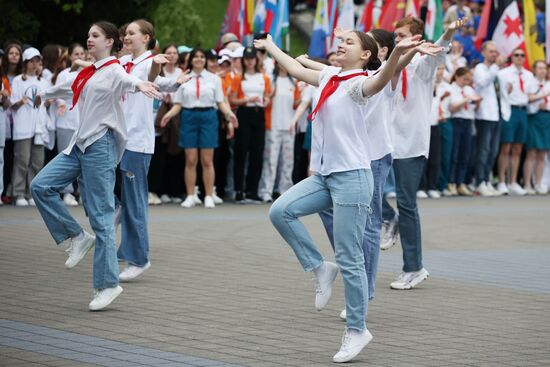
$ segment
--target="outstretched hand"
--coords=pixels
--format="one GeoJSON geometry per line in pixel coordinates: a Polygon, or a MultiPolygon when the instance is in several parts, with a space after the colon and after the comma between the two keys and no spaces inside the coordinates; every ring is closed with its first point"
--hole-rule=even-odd
{"type": "Polygon", "coordinates": [[[159,87],[155,84],[151,82],[147,81],[141,81],[137,86],[138,89],[145,95],[151,98],[162,99],[162,95],[159,91],[159,87]]]}
{"type": "Polygon", "coordinates": [[[256,49],[260,49],[262,50],[266,49],[266,48],[268,44],[273,42],[270,34],[269,33],[265,39],[258,39],[254,40],[254,46],[256,49]]]}
{"type": "Polygon", "coordinates": [[[425,41],[421,39],[421,35],[415,35],[410,37],[409,37],[402,40],[398,43],[396,44],[395,49],[396,50],[402,53],[403,53],[410,49],[415,48],[425,43],[425,41]]]}
{"type": "Polygon", "coordinates": [[[467,17],[463,17],[452,22],[447,26],[447,30],[451,31],[455,31],[462,27],[467,23],[468,19],[467,17]]]}
{"type": "Polygon", "coordinates": [[[337,27],[338,28],[334,28],[333,33],[334,37],[339,39],[343,39],[344,34],[345,34],[351,30],[344,30],[343,28],[337,27]]]}
{"type": "Polygon", "coordinates": [[[176,83],[180,84],[184,84],[193,78],[189,75],[190,71],[191,70],[186,70],[177,78],[176,83]]]}
{"type": "Polygon", "coordinates": [[[424,42],[424,43],[416,47],[415,50],[423,55],[427,55],[434,56],[440,53],[444,50],[444,48],[429,42],[424,42]]]}
{"type": "Polygon", "coordinates": [[[163,54],[158,54],[153,57],[153,62],[156,64],[165,64],[169,62],[167,55],[163,54]]]}

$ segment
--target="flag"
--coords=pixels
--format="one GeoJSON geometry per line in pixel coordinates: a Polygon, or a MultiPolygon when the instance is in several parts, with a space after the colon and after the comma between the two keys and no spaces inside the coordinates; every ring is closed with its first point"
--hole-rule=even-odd
{"type": "Polygon", "coordinates": [[[382,10],[378,24],[378,27],[391,32],[394,31],[394,27],[396,22],[403,18],[405,11],[405,0],[391,0],[386,2],[382,10]]]}
{"type": "Polygon", "coordinates": [[[331,50],[334,43],[333,31],[338,21],[339,15],[339,0],[328,0],[329,20],[327,38],[326,40],[327,44],[326,49],[331,50]]]}
{"type": "Polygon", "coordinates": [[[278,47],[282,48],[282,41],[284,36],[288,33],[289,23],[289,7],[288,0],[278,0],[276,10],[275,17],[271,26],[270,33],[272,36],[274,43],[276,43],[278,47]]]}
{"type": "Polygon", "coordinates": [[[527,56],[527,61],[529,65],[532,65],[535,61],[540,60],[545,61],[545,56],[544,51],[541,45],[537,43],[538,34],[536,17],[535,8],[533,0],[523,0],[524,26],[524,31],[525,45],[527,56]]]}
{"type": "Polygon", "coordinates": [[[254,0],[240,0],[239,23],[239,31],[238,35],[242,40],[244,37],[252,34],[252,27],[254,15],[254,0]]]}
{"type": "Polygon", "coordinates": [[[254,10],[253,29],[254,32],[264,32],[264,30],[266,22],[267,11],[266,10],[266,0],[258,0],[256,3],[254,10]]]}
{"type": "Polygon", "coordinates": [[[264,32],[270,32],[271,28],[277,12],[277,0],[266,0],[265,3],[266,14],[264,32]]]}
{"type": "Polygon", "coordinates": [[[328,26],[328,7],[327,0],[318,0],[315,15],[313,28],[311,38],[309,49],[308,53],[310,57],[325,57],[327,48],[326,47],[326,38],[329,33],[328,26]]]}
{"type": "Polygon", "coordinates": [[[506,57],[509,57],[515,49],[524,46],[524,39],[521,19],[518,6],[517,1],[513,0],[493,0],[493,10],[491,14],[489,29],[493,31],[488,32],[488,37],[494,41],[499,52],[506,57]]]}
{"type": "Polygon", "coordinates": [[[478,51],[482,49],[481,48],[483,43],[488,37],[489,28],[489,24],[491,16],[492,5],[492,0],[486,0],[482,13],[480,23],[476,35],[474,42],[476,47],[478,51]]]}
{"type": "Polygon", "coordinates": [[[428,0],[428,6],[426,15],[425,30],[426,39],[436,41],[443,33],[443,15],[441,3],[441,0],[428,0]]]}
{"type": "MultiPolygon", "coordinates": [[[[354,5],[353,0],[341,0],[342,4],[337,21],[336,28],[340,28],[346,30],[350,30],[354,29],[355,22],[354,15],[354,5]]],[[[341,41],[338,39],[334,39],[331,45],[330,50],[332,52],[334,52],[341,41]]]]}
{"type": "Polygon", "coordinates": [[[366,32],[370,31],[373,27],[373,12],[374,8],[375,0],[367,0],[364,6],[363,11],[361,16],[358,20],[356,26],[357,29],[362,32],[366,32]]]}
{"type": "Polygon", "coordinates": [[[405,14],[407,16],[411,16],[415,17],[420,18],[420,4],[419,0],[407,0],[407,2],[405,14]]]}
{"type": "Polygon", "coordinates": [[[229,0],[225,15],[224,20],[221,27],[217,45],[216,48],[218,49],[222,46],[220,43],[221,37],[226,33],[232,33],[240,37],[240,20],[239,22],[241,0],[229,0]]]}

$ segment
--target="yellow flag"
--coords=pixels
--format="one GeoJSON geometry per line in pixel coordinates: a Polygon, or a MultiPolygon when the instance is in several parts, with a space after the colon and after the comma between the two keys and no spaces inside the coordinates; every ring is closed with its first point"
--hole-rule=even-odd
{"type": "Polygon", "coordinates": [[[535,61],[540,60],[545,60],[545,56],[544,51],[542,45],[536,42],[538,33],[537,28],[535,8],[533,0],[523,0],[524,22],[524,33],[525,43],[528,59],[529,65],[532,65],[535,61]]]}

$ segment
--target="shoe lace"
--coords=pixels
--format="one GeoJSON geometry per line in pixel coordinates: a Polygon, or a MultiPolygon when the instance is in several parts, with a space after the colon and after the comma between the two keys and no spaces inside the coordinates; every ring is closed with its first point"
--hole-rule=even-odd
{"type": "Polygon", "coordinates": [[[314,277],[313,276],[312,280],[314,283],[315,293],[318,294],[322,294],[323,292],[320,284],[316,278],[314,277]]]}
{"type": "Polygon", "coordinates": [[[341,349],[344,349],[348,347],[351,341],[351,336],[350,332],[346,329],[342,337],[342,342],[341,349]]]}

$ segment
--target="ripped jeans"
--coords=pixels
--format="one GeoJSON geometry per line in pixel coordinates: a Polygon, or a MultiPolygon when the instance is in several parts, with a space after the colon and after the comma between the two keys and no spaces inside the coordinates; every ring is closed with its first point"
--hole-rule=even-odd
{"type": "Polygon", "coordinates": [[[335,259],[340,269],[344,281],[347,316],[347,327],[361,331],[366,328],[365,321],[368,304],[368,289],[362,244],[363,234],[367,219],[373,190],[373,180],[371,171],[366,169],[336,172],[324,176],[316,174],[301,181],[287,191],[273,203],[269,213],[271,221],[280,234],[292,248],[305,271],[311,271],[320,265],[324,259],[304,225],[298,218],[303,216],[315,214],[333,207],[334,213],[334,235],[335,259]]]}
{"type": "Polygon", "coordinates": [[[121,189],[122,193],[121,202],[121,242],[117,254],[119,259],[127,262],[128,264],[141,267],[145,266],[149,260],[149,242],[147,221],[148,217],[148,185],[147,176],[152,155],[125,150],[124,154],[120,163],[120,169],[122,173],[122,182],[121,189]]]}

